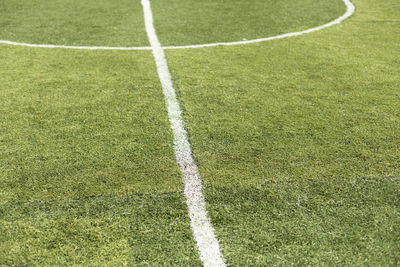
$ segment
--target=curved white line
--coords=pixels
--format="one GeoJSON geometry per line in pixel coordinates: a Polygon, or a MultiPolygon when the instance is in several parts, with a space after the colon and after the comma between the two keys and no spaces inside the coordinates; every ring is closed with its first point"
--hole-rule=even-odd
{"type": "MultiPolygon", "coordinates": [[[[248,44],[261,42],[268,41],[276,39],[280,39],[302,35],[321,30],[323,29],[340,23],[349,17],[353,14],[355,10],[355,6],[348,0],[342,0],[346,6],[346,11],[343,15],[336,19],[326,24],[318,26],[317,27],[302,31],[283,34],[269,37],[250,40],[243,41],[227,42],[222,42],[206,44],[195,45],[177,46],[166,46],[162,49],[179,49],[200,48],[220,46],[227,46],[248,44]]],[[[148,46],[142,47],[118,47],[96,46],[72,46],[58,45],[36,44],[32,44],[16,42],[4,40],[0,40],[0,43],[12,45],[21,46],[43,48],[56,48],[73,49],[96,50],[152,50],[152,47],[148,46]]]]}
{"type": "Polygon", "coordinates": [[[302,31],[283,34],[269,37],[250,40],[243,41],[227,42],[223,42],[207,44],[198,45],[176,46],[167,46],[162,48],[167,49],[178,49],[199,48],[209,47],[222,46],[227,46],[247,44],[262,42],[276,39],[280,39],[297,36],[313,32],[318,31],[323,29],[340,23],[349,17],[353,14],[355,10],[355,6],[348,0],[343,0],[346,6],[346,12],[340,17],[326,24],[317,27],[302,31]]]}

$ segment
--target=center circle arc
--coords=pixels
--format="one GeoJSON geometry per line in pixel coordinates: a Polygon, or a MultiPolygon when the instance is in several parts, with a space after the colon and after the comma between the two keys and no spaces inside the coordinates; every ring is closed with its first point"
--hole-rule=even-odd
{"type": "MultiPolygon", "coordinates": [[[[249,40],[245,40],[229,42],[220,42],[204,44],[189,45],[177,46],[163,46],[163,49],[182,49],[201,48],[221,46],[225,46],[242,45],[261,42],[298,36],[321,30],[335,25],[339,24],[348,18],[353,14],[355,10],[354,6],[350,0],[342,0],[346,7],[345,13],[339,17],[325,24],[315,27],[301,31],[287,33],[268,37],[249,40]]],[[[68,49],[91,50],[153,50],[150,46],[118,47],[106,46],[72,46],[64,45],[42,44],[33,44],[29,43],[17,42],[6,40],[0,40],[0,44],[5,44],[19,46],[42,48],[57,48],[68,49]]]]}

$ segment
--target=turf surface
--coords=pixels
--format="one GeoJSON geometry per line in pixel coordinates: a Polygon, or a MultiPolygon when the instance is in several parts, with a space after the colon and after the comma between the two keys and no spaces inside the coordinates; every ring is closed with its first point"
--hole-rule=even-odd
{"type": "Polygon", "coordinates": [[[14,1],[0,0],[0,39],[21,42],[39,44],[74,45],[87,46],[148,46],[147,37],[144,26],[144,21],[142,8],[139,0],[124,0],[102,1],[87,0],[83,1],[77,0],[54,0],[50,1],[42,0],[22,0],[14,1]]]}
{"type": "Polygon", "coordinates": [[[0,266],[59,266],[68,265],[93,266],[199,266],[200,262],[192,238],[186,208],[182,194],[178,193],[165,194],[108,196],[92,197],[54,201],[9,202],[0,204],[0,266]]]}
{"type": "Polygon", "coordinates": [[[341,16],[346,11],[343,1],[333,0],[304,0],[300,1],[296,0],[277,1],[269,0],[264,1],[252,0],[188,0],[184,1],[176,0],[154,0],[152,6],[157,33],[163,45],[181,45],[200,44],[231,41],[240,41],[244,39],[251,39],[267,37],[284,33],[303,30],[324,24],[341,16]]]}
{"type": "MultiPolygon", "coordinates": [[[[157,31],[160,40],[163,45],[177,45],[200,44],[227,41],[239,41],[243,39],[252,39],[305,29],[323,24],[336,18],[344,13],[345,7],[341,0],[304,0],[300,1],[294,0],[276,1],[220,0],[216,1],[206,0],[199,1],[191,0],[182,1],[176,0],[172,1],[156,0],[151,2],[157,31]]],[[[61,0],[51,1],[40,0],[6,1],[2,0],[0,4],[0,39],[30,43],[66,45],[105,46],[148,46],[140,0],[96,1],[61,0]]]]}
{"type": "MultiPolygon", "coordinates": [[[[196,160],[204,181],[207,207],[229,266],[291,265],[399,265],[400,135],[399,90],[400,48],[399,5],[394,1],[356,0],[356,14],[340,25],[304,36],[252,45],[166,52],[196,160]]],[[[0,252],[0,265],[200,265],[191,232],[182,193],[182,184],[172,147],[172,137],[155,65],[150,52],[82,51],[51,49],[34,49],[0,45],[0,52],[0,252]]],[[[164,45],[176,45],[250,38],[302,29],[324,23],[342,14],[345,9],[341,1],[317,1],[310,10],[311,1],[256,2],[250,7],[240,0],[230,7],[222,6],[226,1],[169,2],[154,0],[155,27],[164,45]],[[266,17],[263,4],[268,5],[270,17],[266,17]]],[[[139,1],[130,3],[132,9],[121,7],[125,2],[79,2],[70,1],[35,1],[9,2],[1,1],[0,38],[24,41],[82,45],[147,45],[139,1]],[[59,6],[79,6],[73,15],[59,6]],[[88,20],[96,27],[82,27],[88,20]],[[82,35],[73,35],[78,28],[82,35]],[[19,22],[12,19],[17,13],[19,22]]]]}
{"type": "Polygon", "coordinates": [[[1,201],[18,200],[72,198],[103,194],[119,194],[181,191],[181,180],[172,147],[172,138],[163,97],[150,52],[131,53],[127,52],[105,52],[31,49],[27,48],[3,47],[0,51],[1,61],[5,63],[1,68],[0,88],[1,100],[0,105],[1,119],[0,140],[1,192],[1,201]]]}
{"type": "Polygon", "coordinates": [[[177,51],[166,51],[179,98],[185,111],[184,116],[195,156],[204,180],[206,199],[217,234],[223,245],[228,264],[233,266],[310,264],[351,265],[372,264],[395,265],[399,260],[399,246],[398,224],[400,188],[398,180],[400,173],[400,100],[399,96],[400,82],[400,39],[399,22],[400,6],[394,1],[355,1],[356,14],[340,25],[309,35],[247,46],[177,51]],[[308,211],[296,205],[297,200],[309,199],[313,205],[308,211]],[[376,178],[373,183],[365,182],[362,177],[376,178]],[[384,177],[398,177],[392,181],[384,177]]]}
{"type": "Polygon", "coordinates": [[[313,266],[395,266],[399,264],[400,236],[400,177],[360,178],[350,179],[319,179],[296,181],[284,181],[268,182],[257,187],[238,187],[226,186],[210,187],[207,191],[207,202],[210,206],[211,216],[219,238],[224,246],[224,254],[230,266],[274,266],[278,265],[313,266]]]}
{"type": "Polygon", "coordinates": [[[57,265],[74,264],[95,266],[104,265],[199,265],[199,260],[191,234],[187,212],[182,192],[182,183],[172,148],[172,139],[161,89],[150,52],[131,53],[127,52],[105,52],[35,49],[5,46],[0,49],[1,70],[0,83],[0,170],[0,265],[57,265]]]}

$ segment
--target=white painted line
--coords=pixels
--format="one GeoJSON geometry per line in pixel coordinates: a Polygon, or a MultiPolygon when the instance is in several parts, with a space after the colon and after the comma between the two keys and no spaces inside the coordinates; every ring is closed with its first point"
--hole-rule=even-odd
{"type": "Polygon", "coordinates": [[[230,42],[224,42],[205,44],[198,45],[176,46],[170,46],[162,47],[165,49],[179,49],[200,48],[220,46],[224,46],[241,45],[261,42],[297,36],[321,30],[323,29],[340,23],[349,17],[353,14],[355,10],[355,6],[348,0],[343,0],[346,6],[346,12],[340,17],[326,24],[302,31],[283,34],[280,35],[263,38],[250,40],[230,42]]]}
{"type": "Polygon", "coordinates": [[[97,46],[74,46],[58,45],[40,44],[36,44],[22,43],[4,40],[0,40],[0,43],[18,46],[32,47],[37,48],[58,48],[69,49],[90,50],[151,50],[152,48],[148,46],[144,47],[117,47],[97,46]]]}
{"type": "MultiPolygon", "coordinates": [[[[261,42],[297,36],[321,30],[323,29],[340,23],[349,17],[354,13],[355,9],[354,5],[348,0],[342,0],[346,6],[346,11],[343,15],[336,19],[326,24],[317,27],[302,31],[283,34],[269,37],[250,40],[229,42],[222,42],[206,44],[195,45],[177,46],[168,46],[162,48],[164,49],[179,49],[202,48],[220,46],[224,46],[241,45],[261,42]]],[[[47,48],[55,48],[74,49],[97,50],[152,50],[152,47],[117,47],[95,46],[70,46],[58,45],[38,44],[34,44],[22,43],[4,40],[0,40],[0,43],[12,45],[32,47],[47,48]]]]}
{"type": "Polygon", "coordinates": [[[145,22],[146,31],[151,45],[164,95],[174,138],[174,148],[177,162],[183,175],[184,185],[184,195],[185,195],[194,238],[196,242],[200,256],[204,266],[225,266],[224,259],[220,250],[219,244],[215,236],[210,220],[207,215],[206,206],[202,191],[202,183],[198,168],[193,159],[190,145],[181,115],[181,110],[173,86],[164,51],[157,37],[153,23],[153,19],[149,0],[142,0],[145,22]]]}

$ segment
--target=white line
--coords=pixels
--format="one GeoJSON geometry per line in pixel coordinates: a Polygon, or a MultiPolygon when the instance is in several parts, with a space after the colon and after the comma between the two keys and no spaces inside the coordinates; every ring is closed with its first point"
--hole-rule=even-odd
{"type": "Polygon", "coordinates": [[[4,40],[0,40],[0,43],[18,46],[22,46],[38,48],[57,48],[70,49],[91,50],[151,50],[152,48],[148,46],[144,47],[117,47],[97,46],[73,46],[59,45],[39,44],[33,44],[16,42],[4,40]]]}
{"type": "MultiPolygon", "coordinates": [[[[348,0],[342,0],[346,6],[346,11],[343,15],[336,19],[326,24],[317,27],[302,31],[289,33],[263,38],[244,41],[226,42],[222,42],[206,44],[195,45],[177,46],[168,46],[162,48],[164,49],[181,49],[200,48],[220,46],[224,46],[241,45],[261,42],[297,36],[321,30],[323,29],[340,23],[349,17],[354,13],[355,9],[354,5],[348,0]]],[[[0,40],[0,43],[12,45],[32,47],[47,48],[54,48],[75,49],[98,50],[152,50],[152,47],[117,47],[95,46],[72,46],[56,45],[38,44],[34,44],[22,43],[4,40],[0,40]]]]}
{"type": "Polygon", "coordinates": [[[146,31],[151,45],[164,95],[174,138],[174,147],[177,162],[183,174],[184,186],[184,194],[186,198],[192,231],[204,266],[225,266],[224,259],[221,253],[219,244],[216,238],[210,221],[207,215],[206,206],[202,191],[202,181],[197,167],[192,156],[191,148],[188,140],[187,135],[181,115],[181,110],[178,103],[163,49],[157,37],[154,27],[152,14],[149,0],[142,0],[145,22],[146,31]]]}
{"type": "Polygon", "coordinates": [[[165,49],[179,49],[200,48],[220,46],[226,46],[239,45],[255,43],[291,37],[302,35],[321,30],[323,29],[340,23],[349,17],[353,14],[355,10],[355,6],[348,0],[343,0],[346,6],[346,12],[340,17],[326,24],[302,31],[283,34],[280,35],[263,38],[244,41],[227,42],[223,42],[206,44],[197,45],[177,46],[170,46],[162,47],[165,49]]]}

